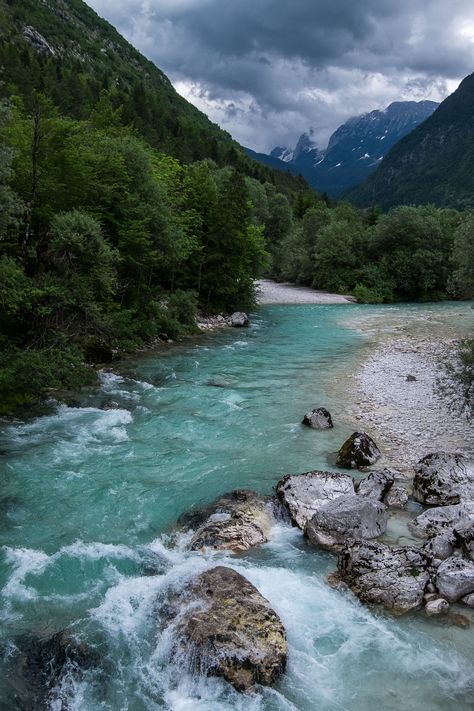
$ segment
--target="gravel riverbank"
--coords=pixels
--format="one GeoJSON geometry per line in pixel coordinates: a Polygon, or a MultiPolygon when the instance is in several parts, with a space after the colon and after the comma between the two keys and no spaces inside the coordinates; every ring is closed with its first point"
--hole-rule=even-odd
{"type": "Polygon", "coordinates": [[[346,304],[355,302],[353,298],[312,289],[308,287],[297,286],[287,283],[279,283],[269,280],[261,280],[257,282],[257,300],[259,304],[346,304]]]}

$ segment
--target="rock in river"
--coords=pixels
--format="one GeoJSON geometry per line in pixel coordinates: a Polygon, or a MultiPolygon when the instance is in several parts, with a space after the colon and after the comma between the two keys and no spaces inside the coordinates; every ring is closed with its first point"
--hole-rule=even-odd
{"type": "Polygon", "coordinates": [[[280,619],[268,602],[248,580],[232,569],[220,566],[203,573],[191,581],[180,596],[174,627],[175,642],[172,655],[175,663],[196,673],[223,677],[239,691],[246,691],[255,684],[272,685],[286,669],[288,650],[285,629],[280,619]]]}
{"type": "Polygon", "coordinates": [[[347,545],[341,552],[338,559],[338,570],[342,581],[346,583],[362,602],[380,604],[396,614],[402,614],[419,608],[422,604],[426,586],[429,580],[429,558],[415,547],[399,547],[393,548],[380,543],[354,542],[347,545]]]}
{"type": "Polygon", "coordinates": [[[386,507],[381,502],[371,498],[366,498],[353,495],[339,497],[329,503],[316,512],[307,524],[305,532],[309,540],[314,544],[329,550],[339,550],[349,539],[362,540],[376,538],[385,532],[387,525],[386,507]]]}
{"type": "Polygon", "coordinates": [[[331,415],[326,408],[320,407],[321,408],[316,408],[306,413],[302,421],[302,424],[312,428],[320,430],[333,428],[333,424],[331,415]]]}
{"type": "Polygon", "coordinates": [[[372,465],[381,457],[380,451],[371,437],[365,433],[355,432],[347,439],[338,452],[337,464],[342,467],[349,468],[359,468],[372,465]]]}
{"type": "Polygon", "coordinates": [[[250,321],[246,313],[242,312],[236,312],[232,314],[232,315],[228,317],[228,322],[230,326],[235,327],[247,327],[250,325],[250,321]]]}
{"type": "Polygon", "coordinates": [[[426,505],[447,505],[456,504],[463,500],[474,500],[474,464],[461,455],[438,452],[427,455],[420,460],[415,468],[415,475],[413,483],[413,497],[418,501],[426,505]]]}
{"type": "Polygon", "coordinates": [[[304,530],[307,523],[320,508],[338,497],[354,493],[354,484],[351,476],[334,472],[313,471],[300,475],[288,475],[277,483],[276,492],[280,500],[284,504],[288,511],[293,524],[304,530]]]}
{"type": "Polygon", "coordinates": [[[243,490],[237,490],[220,498],[211,509],[207,518],[194,534],[190,544],[191,550],[203,550],[207,549],[224,550],[230,550],[234,552],[240,552],[268,541],[272,526],[275,522],[274,515],[274,508],[271,497],[262,497],[251,491],[243,490]]]}

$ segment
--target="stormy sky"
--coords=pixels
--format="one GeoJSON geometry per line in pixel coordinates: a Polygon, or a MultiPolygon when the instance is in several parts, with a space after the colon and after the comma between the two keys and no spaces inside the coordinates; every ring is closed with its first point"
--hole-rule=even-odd
{"type": "Polygon", "coordinates": [[[123,35],[167,74],[179,92],[235,137],[241,144],[265,152],[277,145],[294,146],[299,134],[312,128],[318,145],[324,147],[331,132],[349,117],[384,106],[395,100],[441,100],[455,89],[463,77],[474,71],[474,0],[119,0],[86,0],[96,11],[116,26],[123,35]]]}

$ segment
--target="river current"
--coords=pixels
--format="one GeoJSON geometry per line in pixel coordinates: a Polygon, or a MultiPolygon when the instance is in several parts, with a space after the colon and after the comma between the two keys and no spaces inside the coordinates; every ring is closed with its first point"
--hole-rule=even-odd
{"type": "MultiPolygon", "coordinates": [[[[253,317],[251,329],[222,331],[131,360],[116,374],[104,373],[99,391],[86,395],[74,406],[56,406],[51,413],[27,421],[4,423],[0,430],[0,524],[1,652],[0,709],[16,709],[12,700],[22,683],[14,674],[17,640],[30,634],[45,636],[68,627],[99,651],[105,661],[100,678],[90,669],[80,678],[67,675],[51,696],[50,709],[85,711],[225,710],[249,711],[365,711],[369,709],[435,711],[474,709],[473,631],[429,620],[421,613],[398,619],[359,604],[351,595],[331,589],[324,578],[335,566],[335,556],[309,547],[300,532],[283,523],[275,527],[270,542],[244,555],[192,553],[186,550],[187,532],[175,526],[180,516],[238,487],[269,493],[282,475],[319,468],[334,469],[334,453],[357,425],[345,419],[347,378],[371,345],[356,324],[368,314],[383,327],[384,307],[298,305],[262,307],[253,317]],[[275,688],[242,697],[220,679],[195,678],[168,662],[172,639],[157,626],[157,601],[199,571],[217,564],[229,565],[245,575],[271,603],[288,630],[289,669],[275,688]],[[318,432],[301,427],[301,417],[311,406],[328,406],[335,422],[334,431],[318,432]],[[102,409],[107,400],[117,402],[117,409],[102,409]]],[[[392,307],[392,313],[408,308],[423,315],[427,307],[392,307]]],[[[439,305],[435,309],[459,313],[459,306],[439,305]]]]}

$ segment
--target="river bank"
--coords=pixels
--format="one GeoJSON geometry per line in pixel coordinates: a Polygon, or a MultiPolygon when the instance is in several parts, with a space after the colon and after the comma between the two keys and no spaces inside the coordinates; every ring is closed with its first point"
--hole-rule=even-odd
{"type": "Polygon", "coordinates": [[[451,381],[446,367],[455,357],[461,339],[471,337],[474,330],[474,312],[462,304],[426,306],[423,318],[408,306],[402,317],[391,307],[376,317],[369,314],[357,321],[357,326],[369,342],[369,351],[357,369],[348,379],[349,405],[348,419],[353,418],[376,437],[382,448],[388,464],[410,470],[417,461],[428,452],[441,450],[458,452],[470,457],[474,457],[474,442],[472,436],[472,424],[465,415],[461,395],[451,381]]]}
{"type": "Polygon", "coordinates": [[[336,304],[347,304],[356,302],[353,297],[321,291],[315,290],[308,287],[299,286],[289,283],[280,283],[270,280],[261,280],[257,282],[257,302],[259,305],[278,304],[319,304],[323,305],[336,304]]]}

